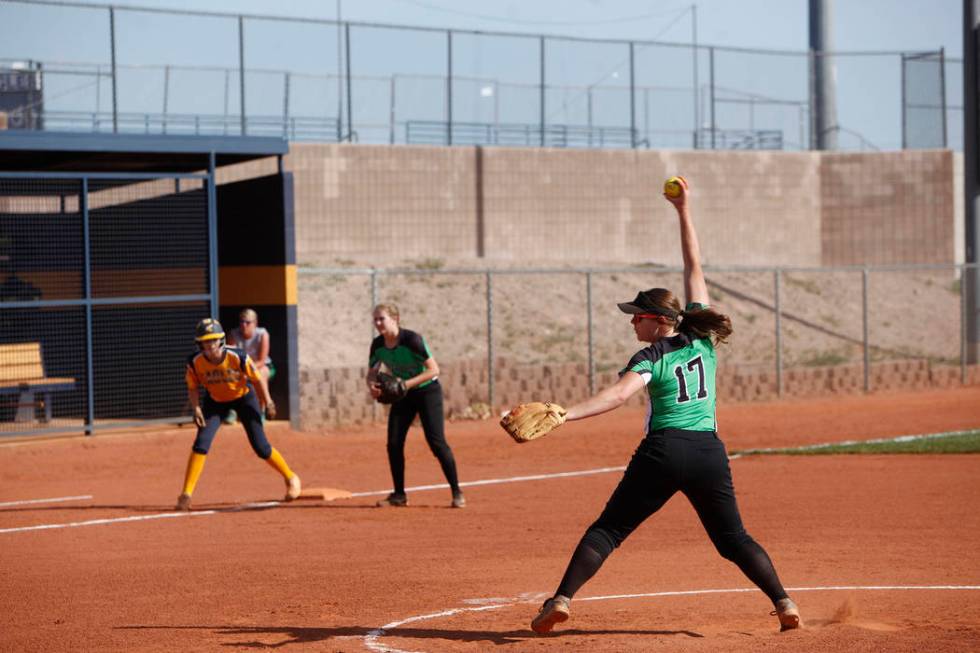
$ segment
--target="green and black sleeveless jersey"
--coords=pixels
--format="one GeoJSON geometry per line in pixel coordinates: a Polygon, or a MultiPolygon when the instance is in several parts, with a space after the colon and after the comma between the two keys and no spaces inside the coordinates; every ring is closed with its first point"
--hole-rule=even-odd
{"type": "MultiPolygon", "coordinates": [[[[668,428],[701,431],[717,431],[715,382],[716,364],[716,354],[710,338],[692,339],[687,335],[679,334],[661,340],[637,352],[619,375],[632,371],[643,376],[650,401],[646,423],[647,433],[668,428]]],[[[688,309],[700,307],[696,304],[688,309]]]]}
{"type": "MultiPolygon", "coordinates": [[[[416,332],[400,328],[397,343],[393,348],[386,348],[383,336],[378,336],[372,341],[369,359],[369,367],[373,367],[380,362],[384,363],[396,377],[407,379],[418,375],[425,369],[424,361],[432,356],[422,336],[416,332]]],[[[435,379],[416,386],[420,388],[427,386],[435,379]]]]}

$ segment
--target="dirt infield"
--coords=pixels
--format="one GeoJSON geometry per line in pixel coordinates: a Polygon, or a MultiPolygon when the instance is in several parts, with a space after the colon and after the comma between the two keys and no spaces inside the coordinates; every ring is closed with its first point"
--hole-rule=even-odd
{"type": "MultiPolygon", "coordinates": [[[[491,421],[448,425],[464,484],[469,507],[450,510],[448,489],[410,491],[410,507],[379,509],[372,504],[390,488],[382,431],[378,426],[345,432],[296,433],[274,424],[269,437],[309,486],[339,486],[355,492],[352,499],[249,506],[283,498],[279,476],[252,455],[240,427],[225,427],[218,436],[195,495],[195,513],[170,516],[194,433],[189,429],[0,444],[0,651],[217,651],[272,648],[319,651],[949,651],[980,650],[980,456],[748,456],[731,462],[746,527],[769,551],[804,615],[805,630],[780,634],[766,598],[714,552],[686,501],[677,496],[617,551],[574,601],[572,619],[553,636],[537,637],[527,627],[539,604],[557,583],[572,549],[619,479],[619,471],[576,473],[624,466],[638,441],[642,412],[625,410],[564,427],[548,438],[518,447],[491,421]]],[[[733,449],[980,428],[980,388],[964,388],[931,393],[876,395],[861,398],[720,406],[722,436],[733,449]]],[[[414,428],[407,449],[408,486],[443,483],[437,464],[414,428]]]]}

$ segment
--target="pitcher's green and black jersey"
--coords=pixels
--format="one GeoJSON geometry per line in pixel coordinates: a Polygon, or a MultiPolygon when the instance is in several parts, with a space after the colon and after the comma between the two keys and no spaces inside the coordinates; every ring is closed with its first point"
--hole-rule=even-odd
{"type": "MultiPolygon", "coordinates": [[[[713,344],[709,338],[693,339],[683,333],[661,340],[634,354],[620,375],[632,370],[644,378],[650,402],[646,423],[646,432],[669,428],[702,431],[717,431],[715,383],[716,356],[713,344]]],[[[701,306],[690,305],[687,310],[701,306]]]]}
{"type": "MultiPolygon", "coordinates": [[[[432,356],[421,334],[405,329],[400,329],[396,346],[389,349],[385,345],[383,336],[378,336],[372,341],[369,359],[369,367],[373,367],[380,362],[384,363],[397,378],[409,379],[423,372],[425,368],[424,362],[432,356]]],[[[435,379],[416,386],[420,388],[427,386],[435,379]]]]}

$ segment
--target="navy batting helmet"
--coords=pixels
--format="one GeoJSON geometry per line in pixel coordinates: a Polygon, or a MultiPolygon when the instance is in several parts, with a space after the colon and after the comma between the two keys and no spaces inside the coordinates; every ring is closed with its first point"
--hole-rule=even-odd
{"type": "Polygon", "coordinates": [[[199,344],[216,339],[220,339],[224,345],[225,334],[221,325],[217,320],[210,318],[205,318],[198,323],[195,330],[195,341],[199,344]]]}

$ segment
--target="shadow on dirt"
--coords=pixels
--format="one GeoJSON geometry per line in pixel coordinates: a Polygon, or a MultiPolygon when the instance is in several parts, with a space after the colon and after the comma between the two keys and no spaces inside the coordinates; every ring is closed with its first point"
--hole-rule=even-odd
{"type": "Polygon", "coordinates": [[[372,628],[353,626],[327,628],[278,626],[266,627],[172,626],[119,626],[117,630],[210,630],[222,637],[251,635],[256,636],[284,636],[290,639],[274,643],[255,641],[244,641],[226,642],[222,645],[243,648],[279,648],[287,645],[320,642],[335,638],[349,638],[374,636],[380,638],[401,638],[425,640],[442,640],[473,643],[484,642],[496,645],[516,644],[538,639],[572,638],[577,636],[620,635],[679,636],[693,638],[704,638],[701,633],[683,630],[608,629],[590,630],[574,629],[564,630],[545,636],[536,635],[528,629],[522,630],[497,631],[405,628],[398,628],[387,631],[372,628]]]}

